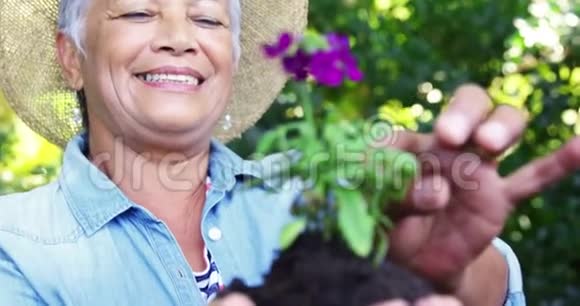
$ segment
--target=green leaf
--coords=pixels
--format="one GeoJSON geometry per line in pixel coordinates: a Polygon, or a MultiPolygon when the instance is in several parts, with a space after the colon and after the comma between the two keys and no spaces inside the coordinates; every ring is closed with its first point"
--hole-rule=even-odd
{"type": "Polygon", "coordinates": [[[388,231],[393,229],[394,227],[394,225],[391,219],[386,215],[381,215],[381,216],[379,219],[380,224],[383,228],[383,229],[388,231]]]}
{"type": "Polygon", "coordinates": [[[397,202],[404,200],[412,186],[412,183],[417,175],[419,166],[414,156],[407,155],[406,160],[402,165],[400,169],[396,169],[395,172],[399,177],[399,179],[393,187],[392,193],[390,194],[390,198],[397,202]]]}
{"type": "Polygon", "coordinates": [[[300,235],[306,228],[307,224],[307,218],[300,218],[288,224],[283,228],[280,239],[280,244],[282,249],[286,249],[291,246],[300,235]]]}
{"type": "Polygon", "coordinates": [[[374,255],[373,262],[374,262],[376,266],[380,265],[385,259],[387,255],[389,246],[389,242],[388,237],[384,231],[380,230],[378,232],[378,243],[375,254],[374,255]]]}
{"type": "Polygon", "coordinates": [[[397,202],[401,201],[406,197],[414,179],[416,178],[419,171],[419,164],[415,156],[409,153],[391,150],[382,156],[382,154],[376,155],[381,159],[380,162],[383,163],[386,168],[381,177],[376,179],[385,184],[386,195],[389,200],[397,202]]]}
{"type": "Polygon", "coordinates": [[[272,131],[266,132],[261,138],[257,146],[256,151],[255,153],[260,154],[266,154],[271,153],[276,150],[276,144],[279,140],[280,139],[280,135],[278,131],[274,130],[272,131]]]}
{"type": "Polygon", "coordinates": [[[323,49],[328,49],[329,46],[327,41],[325,37],[324,36],[319,34],[312,31],[306,31],[308,32],[304,33],[303,39],[301,43],[304,50],[305,50],[309,53],[313,53],[315,51],[323,49]]]}
{"type": "Polygon", "coordinates": [[[336,198],[338,206],[338,216],[339,228],[345,240],[353,252],[360,257],[368,257],[372,251],[375,222],[373,218],[369,215],[366,202],[361,192],[354,190],[349,190],[341,188],[336,188],[336,198]]]}

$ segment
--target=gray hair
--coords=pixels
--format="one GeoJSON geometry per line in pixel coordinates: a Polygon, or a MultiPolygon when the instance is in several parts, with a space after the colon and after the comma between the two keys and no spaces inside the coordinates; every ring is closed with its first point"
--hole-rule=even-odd
{"type": "MultiPolygon", "coordinates": [[[[84,54],[83,42],[85,37],[86,13],[88,6],[90,0],[61,0],[59,8],[58,26],[58,30],[70,38],[78,49],[84,54]]],[[[241,55],[240,37],[241,33],[241,9],[240,0],[228,0],[229,2],[232,38],[233,40],[234,58],[236,63],[238,62],[241,55]]]]}

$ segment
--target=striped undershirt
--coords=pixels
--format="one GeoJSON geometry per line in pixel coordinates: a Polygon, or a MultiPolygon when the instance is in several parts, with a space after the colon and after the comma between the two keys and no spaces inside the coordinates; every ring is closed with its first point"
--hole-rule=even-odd
{"type": "MultiPolygon", "coordinates": [[[[208,303],[214,299],[217,295],[224,287],[222,278],[216,264],[212,257],[207,247],[204,251],[205,255],[206,266],[206,270],[201,272],[194,272],[194,274],[197,285],[201,292],[203,299],[208,303]]],[[[209,191],[211,187],[211,180],[209,175],[206,180],[206,196],[209,191]]]]}
{"type": "Polygon", "coordinates": [[[198,288],[200,289],[203,299],[208,303],[214,299],[217,295],[224,287],[222,279],[218,269],[209,251],[205,250],[206,258],[206,270],[202,272],[194,272],[194,274],[198,288]]]}

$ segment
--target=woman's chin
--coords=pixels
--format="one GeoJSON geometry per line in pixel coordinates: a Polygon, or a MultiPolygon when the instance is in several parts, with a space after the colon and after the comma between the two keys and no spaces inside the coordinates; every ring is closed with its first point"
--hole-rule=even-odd
{"type": "Polygon", "coordinates": [[[184,121],[165,119],[152,121],[147,125],[134,130],[137,135],[145,142],[157,143],[159,145],[168,145],[169,147],[182,146],[190,146],[193,144],[203,140],[210,139],[212,134],[212,125],[208,124],[205,120],[198,120],[192,119],[184,121]]]}
{"type": "MultiPolygon", "coordinates": [[[[203,127],[208,125],[207,118],[199,118],[199,116],[181,116],[176,115],[172,116],[167,116],[150,118],[147,122],[147,127],[144,127],[146,130],[164,135],[171,135],[176,134],[176,136],[180,134],[186,133],[190,133],[203,127]]],[[[197,130],[196,133],[200,133],[197,130]]]]}
{"type": "Polygon", "coordinates": [[[187,155],[194,154],[207,146],[207,141],[211,140],[206,136],[190,133],[171,133],[167,131],[144,132],[142,131],[137,134],[131,135],[127,145],[137,152],[153,154],[153,156],[160,157],[167,157],[167,154],[183,154],[187,155]]]}

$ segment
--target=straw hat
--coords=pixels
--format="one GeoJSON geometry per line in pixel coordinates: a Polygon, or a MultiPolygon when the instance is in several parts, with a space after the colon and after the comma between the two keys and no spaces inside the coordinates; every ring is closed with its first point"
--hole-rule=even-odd
{"type": "MultiPolygon", "coordinates": [[[[64,147],[68,140],[81,129],[80,113],[74,92],[70,90],[61,75],[61,69],[56,60],[55,37],[57,31],[58,0],[0,0],[0,88],[8,102],[23,121],[38,133],[59,146],[64,147]]],[[[306,25],[308,0],[240,0],[242,5],[242,33],[241,37],[242,55],[238,74],[234,81],[234,93],[233,98],[226,112],[229,116],[228,129],[219,124],[214,133],[215,137],[225,142],[237,137],[256,122],[268,108],[282,89],[287,79],[284,73],[278,66],[264,59],[260,48],[263,43],[274,41],[282,31],[302,32],[306,25]]]]}

